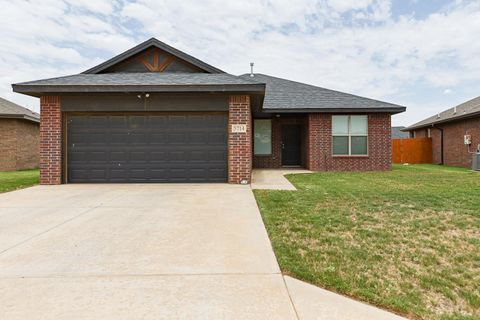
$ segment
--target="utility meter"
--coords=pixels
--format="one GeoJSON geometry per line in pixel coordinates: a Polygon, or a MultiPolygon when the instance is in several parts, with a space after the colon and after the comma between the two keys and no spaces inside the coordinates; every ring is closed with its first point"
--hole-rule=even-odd
{"type": "Polygon", "coordinates": [[[464,135],[464,144],[466,145],[470,145],[472,143],[471,140],[471,135],[464,135]]]}

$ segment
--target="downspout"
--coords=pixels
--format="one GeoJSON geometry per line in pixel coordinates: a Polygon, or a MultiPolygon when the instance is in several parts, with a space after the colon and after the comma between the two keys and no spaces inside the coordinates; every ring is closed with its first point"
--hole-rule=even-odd
{"type": "Polygon", "coordinates": [[[441,135],[441,160],[440,165],[444,165],[444,129],[439,127],[435,127],[434,123],[433,125],[432,123],[432,127],[438,129],[440,131],[441,135]]]}

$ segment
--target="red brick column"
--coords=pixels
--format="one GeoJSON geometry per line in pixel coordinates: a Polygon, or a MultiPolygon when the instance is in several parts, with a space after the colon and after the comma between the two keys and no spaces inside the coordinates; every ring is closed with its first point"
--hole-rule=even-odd
{"type": "Polygon", "coordinates": [[[318,171],[322,170],[323,165],[324,161],[324,150],[322,150],[322,142],[325,146],[326,132],[326,127],[325,123],[321,123],[324,121],[324,116],[320,113],[309,113],[307,121],[307,141],[306,145],[307,149],[307,159],[306,163],[307,169],[314,171],[318,171]]]}
{"type": "Polygon", "coordinates": [[[62,153],[61,146],[62,136],[61,129],[62,125],[60,105],[60,97],[56,96],[42,96],[40,99],[41,120],[40,125],[40,183],[46,185],[61,184],[62,153]]]}
{"type": "Polygon", "coordinates": [[[252,166],[252,131],[250,105],[250,97],[246,95],[240,95],[236,96],[230,96],[229,103],[228,137],[228,182],[231,183],[237,184],[243,181],[250,183],[252,166]],[[236,126],[239,132],[233,132],[233,127],[236,126]],[[245,129],[243,133],[241,129],[245,129]]]}

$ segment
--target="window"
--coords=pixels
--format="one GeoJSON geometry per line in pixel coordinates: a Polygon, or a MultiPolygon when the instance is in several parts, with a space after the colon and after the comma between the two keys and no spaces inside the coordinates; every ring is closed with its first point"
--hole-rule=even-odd
{"type": "Polygon", "coordinates": [[[332,117],[332,131],[333,145],[332,149],[333,155],[348,155],[346,156],[354,155],[368,155],[368,115],[337,115],[332,117]]]}
{"type": "Polygon", "coordinates": [[[272,153],[271,132],[271,119],[254,119],[254,155],[269,155],[272,153]]]}

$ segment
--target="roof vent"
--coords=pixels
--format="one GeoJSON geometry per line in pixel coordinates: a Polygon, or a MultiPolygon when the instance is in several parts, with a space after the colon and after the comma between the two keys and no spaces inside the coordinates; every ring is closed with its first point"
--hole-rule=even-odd
{"type": "Polygon", "coordinates": [[[437,118],[440,118],[440,113],[438,113],[437,116],[437,118]]]}
{"type": "Polygon", "coordinates": [[[251,67],[250,77],[254,77],[253,66],[254,68],[254,62],[250,62],[250,69],[251,67]]]}
{"type": "Polygon", "coordinates": [[[453,114],[456,114],[457,112],[457,107],[454,107],[453,112],[453,114]]]}

